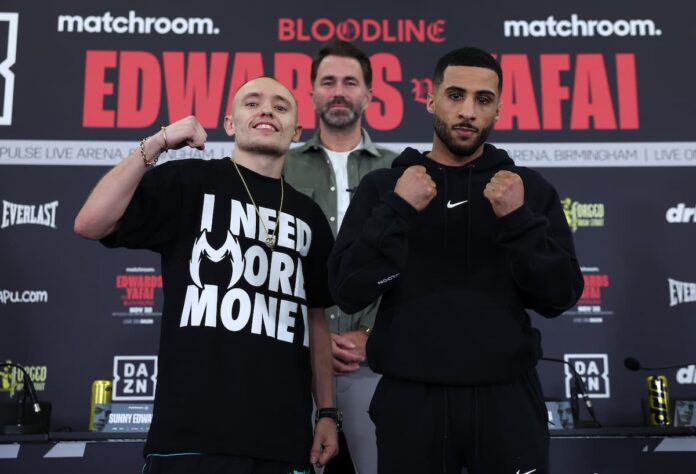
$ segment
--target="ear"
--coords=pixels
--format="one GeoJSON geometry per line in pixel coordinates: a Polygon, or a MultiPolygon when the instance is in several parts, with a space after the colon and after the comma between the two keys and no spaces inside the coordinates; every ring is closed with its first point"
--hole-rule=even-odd
{"type": "Polygon", "coordinates": [[[231,137],[234,137],[235,133],[235,129],[231,114],[224,117],[224,128],[227,135],[231,137]]]}
{"type": "Polygon", "coordinates": [[[366,97],[366,101],[365,108],[367,108],[370,104],[372,102],[373,96],[373,90],[374,89],[370,88],[368,89],[368,93],[366,97]]]}
{"type": "Polygon", "coordinates": [[[434,93],[429,93],[427,94],[426,107],[427,111],[432,114],[434,111],[434,93]]]}
{"type": "Polygon", "coordinates": [[[298,124],[295,128],[295,131],[292,138],[292,142],[299,142],[301,135],[302,130],[302,126],[298,124]]]}

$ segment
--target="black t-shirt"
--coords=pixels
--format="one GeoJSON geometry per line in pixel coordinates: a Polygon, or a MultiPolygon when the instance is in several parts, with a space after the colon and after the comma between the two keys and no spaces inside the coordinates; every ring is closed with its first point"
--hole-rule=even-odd
{"type": "MultiPolygon", "coordinates": [[[[277,244],[273,253],[265,244],[266,232],[230,159],[212,160],[182,160],[161,165],[146,173],[128,207],[118,231],[104,240],[105,245],[152,249],[162,255],[164,304],[158,365],[158,380],[153,419],[145,449],[145,453],[196,452],[245,456],[307,465],[311,446],[311,369],[308,345],[307,310],[333,304],[328,290],[326,262],[334,241],[331,230],[320,208],[309,198],[285,184],[284,202],[277,234],[277,244]]],[[[239,166],[268,230],[272,233],[281,195],[280,180],[266,177],[239,166]]]]}

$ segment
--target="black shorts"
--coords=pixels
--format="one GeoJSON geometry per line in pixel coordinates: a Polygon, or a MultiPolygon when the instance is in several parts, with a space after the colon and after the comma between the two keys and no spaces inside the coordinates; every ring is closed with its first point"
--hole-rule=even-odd
{"type": "Polygon", "coordinates": [[[297,465],[281,462],[242,457],[193,453],[179,453],[175,454],[151,454],[147,456],[145,465],[141,474],[309,474],[314,472],[310,465],[297,465]]]}
{"type": "Polygon", "coordinates": [[[536,370],[525,375],[508,383],[468,387],[432,385],[383,377],[377,387],[370,408],[370,415],[376,426],[379,474],[423,474],[448,473],[459,474],[465,466],[470,474],[549,474],[549,450],[548,417],[536,370]]]}

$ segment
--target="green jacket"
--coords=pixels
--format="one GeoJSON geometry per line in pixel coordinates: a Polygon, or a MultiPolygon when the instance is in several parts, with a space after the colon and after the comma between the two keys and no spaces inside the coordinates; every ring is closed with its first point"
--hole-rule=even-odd
{"type": "MultiPolygon", "coordinates": [[[[286,157],[283,172],[285,180],[296,189],[312,198],[323,210],[335,235],[337,234],[337,206],[335,174],[328,157],[321,145],[318,130],[304,145],[290,150],[286,157]]],[[[385,148],[376,146],[371,140],[367,132],[362,129],[363,148],[350,153],[347,161],[348,173],[348,184],[350,189],[356,188],[364,175],[376,169],[390,167],[397,153],[385,148]]],[[[372,328],[377,309],[378,301],[361,311],[352,315],[344,313],[336,306],[328,308],[326,312],[330,330],[339,333],[355,330],[361,327],[372,328]]]]}

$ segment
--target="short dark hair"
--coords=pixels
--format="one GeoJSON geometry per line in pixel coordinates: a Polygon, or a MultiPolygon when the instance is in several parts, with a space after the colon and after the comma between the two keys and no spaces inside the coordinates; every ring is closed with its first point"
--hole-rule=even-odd
{"type": "Polygon", "coordinates": [[[497,60],[489,53],[481,49],[474,47],[464,47],[452,51],[441,57],[436,64],[433,79],[433,85],[437,86],[443,82],[445,69],[449,66],[468,66],[485,68],[494,71],[497,75],[499,80],[498,91],[502,91],[503,81],[503,77],[502,70],[497,60]]]}
{"type": "Polygon", "coordinates": [[[369,58],[365,52],[351,43],[339,40],[326,44],[319,50],[318,54],[314,57],[311,68],[311,82],[314,84],[320,64],[326,56],[330,55],[344,57],[352,58],[357,60],[362,70],[365,82],[368,88],[372,85],[372,70],[369,58]]]}

